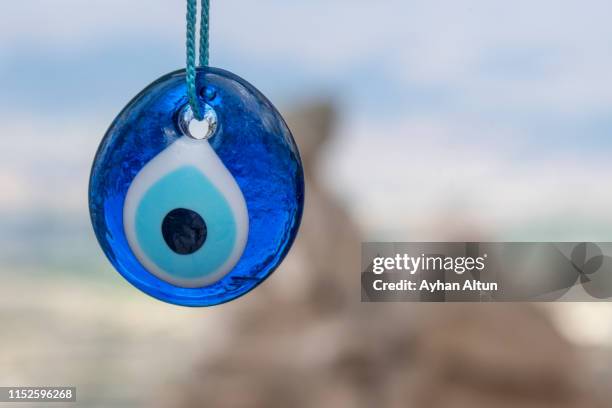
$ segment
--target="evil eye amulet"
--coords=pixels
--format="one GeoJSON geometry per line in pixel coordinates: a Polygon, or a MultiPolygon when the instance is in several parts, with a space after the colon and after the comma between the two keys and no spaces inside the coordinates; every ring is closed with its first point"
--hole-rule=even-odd
{"type": "Polygon", "coordinates": [[[297,233],[303,209],[304,191],[303,171],[298,151],[289,129],[276,109],[261,93],[243,79],[221,69],[199,68],[196,81],[200,109],[204,117],[205,130],[198,135],[193,132],[193,113],[188,105],[185,72],[179,71],[163,77],[152,84],[131,101],[115,120],[102,141],[95,158],[90,179],[89,200],[91,218],[98,241],[112,264],[130,283],[150,295],[167,302],[188,306],[207,306],[230,301],[250,291],[270,275],[285,257],[297,233]]]}

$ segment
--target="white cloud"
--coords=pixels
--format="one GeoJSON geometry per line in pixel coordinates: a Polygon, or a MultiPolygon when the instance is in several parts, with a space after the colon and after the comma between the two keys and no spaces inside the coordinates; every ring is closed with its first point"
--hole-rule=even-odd
{"type": "MultiPolygon", "coordinates": [[[[612,100],[612,54],[608,48],[612,32],[608,17],[612,11],[612,3],[601,0],[555,2],[551,0],[506,2],[499,0],[474,0],[455,2],[447,0],[407,2],[400,0],[390,0],[379,2],[337,0],[301,2],[224,0],[212,2],[212,56],[226,52],[238,56],[250,64],[274,62],[289,67],[299,66],[314,75],[337,79],[349,76],[364,64],[376,64],[379,68],[372,75],[396,85],[398,92],[409,93],[415,84],[461,95],[461,102],[476,109],[494,106],[504,109],[551,112],[565,114],[607,109],[612,100]]],[[[0,54],[10,49],[45,48],[48,52],[67,53],[118,41],[135,42],[149,39],[166,47],[174,43],[182,49],[184,41],[184,2],[103,0],[85,2],[78,0],[7,2],[0,13],[0,54]]]]}
{"type": "Polygon", "coordinates": [[[595,239],[595,235],[606,241],[605,230],[612,228],[612,193],[606,187],[612,166],[606,155],[590,156],[560,152],[535,154],[523,145],[521,134],[512,129],[501,129],[495,140],[490,143],[479,142],[487,139],[487,131],[459,121],[448,122],[415,118],[389,125],[377,124],[375,129],[367,122],[350,125],[341,131],[346,137],[338,143],[326,166],[325,177],[353,208],[366,231],[392,234],[387,239],[448,239],[450,234],[465,234],[460,239],[498,238],[547,239],[595,239]],[[591,227],[596,222],[600,230],[596,231],[591,227]],[[451,221],[459,225],[453,226],[443,224],[451,221]]]}
{"type": "Polygon", "coordinates": [[[87,190],[89,171],[95,152],[105,130],[105,124],[97,124],[89,118],[77,118],[71,123],[53,123],[49,121],[37,121],[30,116],[14,118],[2,117],[0,121],[0,163],[0,188],[2,192],[0,203],[0,211],[26,212],[31,211],[37,212],[54,211],[61,213],[69,213],[74,211],[85,213],[87,206],[87,190]]]}
{"type": "Polygon", "coordinates": [[[44,46],[58,51],[71,49],[77,46],[85,46],[92,41],[96,42],[111,39],[122,38],[127,41],[152,35],[159,36],[172,36],[180,31],[184,20],[184,10],[177,3],[159,0],[141,1],[97,0],[84,2],[79,0],[34,0],[25,2],[5,2],[0,8],[0,44],[2,48],[24,45],[44,46]]]}
{"type": "Polygon", "coordinates": [[[580,114],[595,109],[606,109],[612,102],[612,82],[610,78],[612,59],[609,49],[609,40],[612,30],[607,17],[612,11],[612,3],[601,1],[580,2],[528,1],[507,2],[482,0],[467,2],[434,2],[421,10],[407,22],[411,36],[397,38],[395,56],[397,65],[403,67],[398,78],[409,84],[424,84],[453,90],[465,97],[464,104],[475,107],[494,107],[532,112],[552,112],[562,114],[580,114]]]}

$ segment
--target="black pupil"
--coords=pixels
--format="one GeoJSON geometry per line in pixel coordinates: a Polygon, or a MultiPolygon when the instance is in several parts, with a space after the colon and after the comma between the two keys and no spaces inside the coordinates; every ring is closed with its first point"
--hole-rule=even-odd
{"type": "Polygon", "coordinates": [[[162,224],[162,233],[165,241],[170,248],[176,253],[183,255],[192,254],[202,247],[207,237],[207,227],[203,218],[197,213],[191,210],[182,208],[178,208],[169,212],[165,217],[162,224]]]}

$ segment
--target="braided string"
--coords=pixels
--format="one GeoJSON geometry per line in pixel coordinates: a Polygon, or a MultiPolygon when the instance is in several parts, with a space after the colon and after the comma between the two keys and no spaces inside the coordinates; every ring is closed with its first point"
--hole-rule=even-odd
{"type": "MultiPolygon", "coordinates": [[[[187,27],[186,50],[187,57],[186,78],[189,103],[196,119],[201,121],[203,117],[198,101],[196,82],[196,51],[195,47],[196,39],[197,11],[198,0],[187,0],[187,27]]],[[[207,66],[209,59],[209,14],[210,5],[209,0],[202,0],[201,12],[199,54],[199,66],[207,66]]]]}
{"type": "Polygon", "coordinates": [[[200,66],[208,66],[209,60],[209,28],[210,0],[202,0],[201,14],[200,27],[200,47],[199,51],[200,55],[200,66]]]}

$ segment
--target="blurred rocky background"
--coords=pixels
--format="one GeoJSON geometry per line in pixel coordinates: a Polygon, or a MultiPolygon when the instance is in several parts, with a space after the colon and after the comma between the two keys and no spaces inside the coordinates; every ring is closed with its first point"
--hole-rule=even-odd
{"type": "Polygon", "coordinates": [[[331,137],[335,115],[333,104],[319,103],[306,106],[289,116],[289,123],[302,149],[307,172],[308,197],[301,234],[285,264],[258,292],[227,309],[228,319],[236,323],[224,344],[214,355],[204,357],[174,385],[173,392],[160,402],[160,406],[243,408],[286,407],[453,407],[604,407],[606,388],[597,386],[594,372],[580,355],[581,351],[562,338],[544,308],[527,304],[457,305],[391,304],[361,304],[354,299],[359,290],[357,275],[361,236],[357,225],[318,179],[316,172],[320,150],[331,137]]]}
{"type": "Polygon", "coordinates": [[[183,5],[161,0],[40,1],[0,3],[0,325],[0,385],[73,385],[78,387],[78,407],[458,407],[607,407],[612,396],[612,307],[607,303],[507,304],[362,304],[359,300],[359,243],[364,240],[405,241],[446,240],[609,241],[612,236],[612,196],[609,191],[612,89],[610,2],[596,0],[557,2],[478,0],[464,2],[388,0],[376,3],[343,0],[298,2],[229,0],[213,3],[212,63],[246,77],[281,107],[296,137],[306,166],[307,203],[300,235],[283,266],[258,289],[235,302],[209,309],[187,309],[161,303],[138,292],[113,271],[95,242],[87,214],[87,181],[90,162],[106,127],[129,99],[154,79],[183,65],[183,5]]]}

